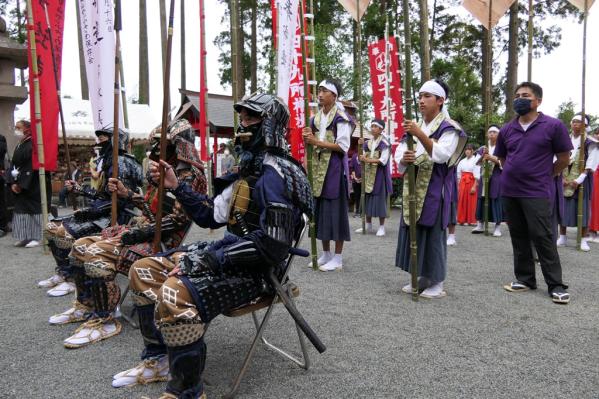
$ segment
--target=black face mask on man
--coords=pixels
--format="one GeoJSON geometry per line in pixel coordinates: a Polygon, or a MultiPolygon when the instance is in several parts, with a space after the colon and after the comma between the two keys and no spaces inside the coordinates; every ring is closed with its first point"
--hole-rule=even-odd
{"type": "Polygon", "coordinates": [[[100,148],[99,155],[101,156],[105,156],[109,154],[112,148],[110,140],[108,140],[98,143],[98,145],[100,148]]]}
{"type": "Polygon", "coordinates": [[[518,98],[513,101],[513,108],[516,113],[521,116],[525,115],[531,111],[532,109],[531,105],[532,101],[531,99],[523,98],[518,98]]]}

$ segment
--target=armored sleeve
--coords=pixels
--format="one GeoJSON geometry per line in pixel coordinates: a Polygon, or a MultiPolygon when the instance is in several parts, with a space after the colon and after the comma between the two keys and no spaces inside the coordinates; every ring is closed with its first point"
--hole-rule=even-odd
{"type": "Polygon", "coordinates": [[[216,221],[214,217],[214,200],[206,195],[193,191],[191,187],[186,183],[182,182],[178,186],[173,192],[187,214],[199,227],[216,229],[226,225],[226,223],[216,221]]]}

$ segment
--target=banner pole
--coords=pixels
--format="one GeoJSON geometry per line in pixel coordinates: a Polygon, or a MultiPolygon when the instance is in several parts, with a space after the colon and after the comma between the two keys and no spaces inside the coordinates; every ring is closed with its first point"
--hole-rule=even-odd
{"type": "MultiPolygon", "coordinates": [[[[492,27],[492,14],[493,0],[489,0],[489,5],[487,33],[487,40],[486,44],[487,50],[487,73],[488,77],[486,82],[485,93],[485,100],[487,109],[485,111],[485,115],[486,135],[490,127],[492,108],[491,100],[492,78],[492,27]]],[[[491,169],[491,164],[488,160],[484,162],[484,174],[483,178],[484,190],[483,220],[484,224],[484,235],[489,237],[489,232],[488,228],[489,222],[489,184],[491,169]]],[[[489,143],[487,143],[487,151],[489,147],[489,143]]]]}
{"type": "Polygon", "coordinates": [[[44,251],[46,253],[46,240],[44,232],[48,217],[48,205],[46,193],[45,157],[42,127],[41,104],[39,80],[39,72],[37,58],[36,40],[34,28],[35,24],[31,0],[27,0],[27,11],[28,29],[32,70],[34,102],[34,111],[39,169],[38,173],[39,177],[42,218],[42,226],[40,226],[42,233],[42,240],[44,251]]]}
{"type": "MultiPolygon", "coordinates": [[[[583,128],[581,138],[579,152],[578,169],[582,174],[585,169],[585,156],[586,126],[586,69],[587,47],[587,30],[588,8],[588,0],[584,0],[584,7],[583,32],[582,70],[582,90],[581,109],[583,128]]],[[[578,187],[578,202],[577,225],[577,249],[582,251],[583,216],[584,198],[584,185],[580,184],[578,187]]]]}
{"type": "MultiPolygon", "coordinates": [[[[119,103],[120,99],[120,82],[119,78],[120,70],[120,64],[119,51],[120,45],[121,15],[120,0],[115,0],[115,21],[114,28],[116,36],[115,51],[114,89],[113,114],[113,126],[112,149],[112,176],[110,177],[117,179],[119,170],[118,164],[119,146],[119,119],[120,107],[119,103]]],[[[117,192],[113,191],[111,199],[111,226],[115,226],[117,223],[118,209],[118,201],[117,192]]]]}

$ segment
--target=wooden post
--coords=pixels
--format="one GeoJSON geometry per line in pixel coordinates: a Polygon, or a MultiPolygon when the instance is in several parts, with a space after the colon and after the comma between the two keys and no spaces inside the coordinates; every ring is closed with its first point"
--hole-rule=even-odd
{"type": "MultiPolygon", "coordinates": [[[[581,101],[583,130],[581,135],[579,153],[579,161],[578,170],[582,172],[585,170],[585,152],[586,130],[586,78],[587,36],[588,3],[588,0],[585,0],[584,5],[583,30],[582,72],[582,99],[581,101]]],[[[583,184],[578,185],[578,202],[577,225],[577,249],[581,250],[583,226],[584,188],[583,184]]],[[[587,176],[587,178],[592,178],[592,176],[587,176]]]]}
{"type": "MultiPolygon", "coordinates": [[[[114,86],[113,128],[112,147],[112,178],[118,178],[118,169],[119,125],[119,116],[120,108],[119,104],[120,90],[120,82],[119,78],[120,72],[120,57],[119,59],[120,37],[119,32],[121,29],[121,15],[120,0],[115,0],[115,24],[114,29],[116,34],[115,53],[114,86]]],[[[112,194],[111,213],[111,225],[113,226],[117,224],[118,209],[118,200],[117,193],[115,190],[112,194]]]]}
{"type": "Polygon", "coordinates": [[[529,7],[528,12],[529,10],[528,21],[528,36],[527,40],[528,44],[528,64],[527,79],[530,83],[532,80],[532,71],[533,49],[533,34],[534,28],[533,21],[534,15],[533,0],[529,0],[529,7]]]}
{"type": "MultiPolygon", "coordinates": [[[[487,28],[488,30],[486,46],[487,48],[486,54],[487,58],[487,77],[485,91],[486,102],[485,119],[486,130],[485,137],[488,132],[491,122],[492,105],[491,101],[492,75],[493,70],[492,65],[492,12],[493,0],[489,0],[488,24],[487,28]]],[[[489,211],[489,184],[491,169],[491,161],[484,161],[483,165],[484,169],[483,183],[484,185],[484,201],[483,210],[484,232],[484,236],[489,236],[489,232],[488,227],[489,223],[489,219],[488,215],[489,211]]],[[[489,148],[489,143],[487,143],[487,151],[489,148]]]]}
{"type": "Polygon", "coordinates": [[[200,50],[200,68],[201,72],[200,81],[200,112],[204,112],[205,125],[200,127],[200,129],[205,129],[205,141],[202,145],[206,146],[206,153],[208,156],[207,163],[204,170],[207,179],[208,195],[212,196],[213,192],[212,179],[212,159],[210,156],[210,126],[207,107],[208,95],[206,67],[206,58],[207,54],[205,40],[205,23],[204,0],[200,0],[200,29],[201,33],[200,50]]]}

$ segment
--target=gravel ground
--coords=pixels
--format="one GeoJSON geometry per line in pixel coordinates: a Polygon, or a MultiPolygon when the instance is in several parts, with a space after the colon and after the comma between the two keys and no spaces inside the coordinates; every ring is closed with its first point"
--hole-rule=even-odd
{"type": "MultiPolygon", "coordinates": [[[[399,290],[410,277],[394,267],[399,212],[394,211],[385,237],[355,235],[344,251],[344,272],[327,274],[308,270],[303,259],[296,261],[291,276],[303,291],[297,302],[304,316],[329,348],[322,356],[310,347],[312,366],[306,373],[269,351],[260,347],[239,391],[239,398],[421,398],[537,398],[542,397],[599,398],[598,299],[596,284],[599,279],[596,243],[590,253],[581,253],[570,247],[560,248],[565,280],[571,286],[572,302],[566,306],[552,305],[542,281],[536,291],[508,294],[500,287],[512,279],[512,254],[506,227],[502,239],[471,235],[469,227],[457,226],[458,246],[449,248],[449,274],[446,282],[447,298],[414,302],[399,290]]],[[[0,285],[0,306],[2,310],[0,372],[3,387],[0,396],[6,398],[138,398],[144,395],[157,398],[163,390],[162,384],[116,390],[110,386],[112,375],[134,365],[142,348],[139,333],[125,322],[121,335],[79,350],[66,350],[61,342],[76,329],[77,325],[49,326],[48,317],[69,307],[73,297],[51,298],[35,286],[37,281],[51,275],[54,260],[39,249],[13,248],[11,237],[0,238],[0,251],[5,278],[0,285]]],[[[209,383],[206,390],[209,397],[221,397],[248,347],[253,328],[251,317],[232,319],[220,317],[213,322],[207,335],[208,355],[205,377],[209,383]]],[[[273,341],[297,350],[293,326],[283,307],[277,307],[267,334],[273,341]]],[[[208,233],[195,228],[189,239],[219,239],[223,232],[208,233]]],[[[359,219],[351,219],[352,230],[359,227],[359,219]]],[[[573,244],[575,232],[570,230],[569,237],[573,244]]]]}

